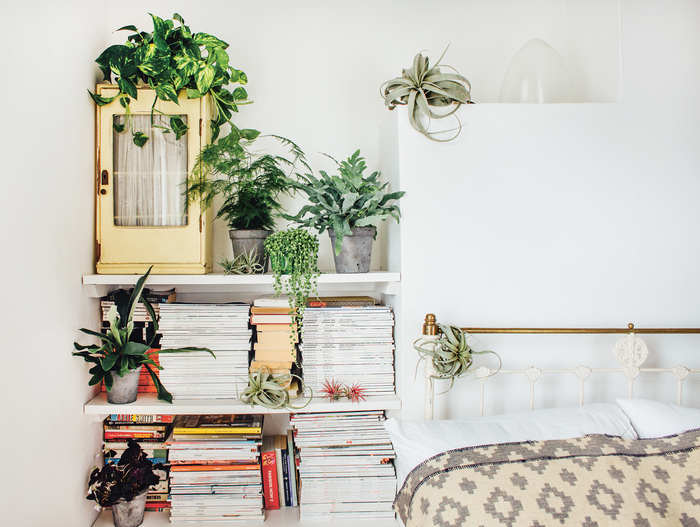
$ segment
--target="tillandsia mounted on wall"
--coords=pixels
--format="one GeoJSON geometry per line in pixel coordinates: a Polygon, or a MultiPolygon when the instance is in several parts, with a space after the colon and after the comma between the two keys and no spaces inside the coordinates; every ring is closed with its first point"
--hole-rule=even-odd
{"type": "MultiPolygon", "coordinates": [[[[97,105],[103,106],[117,99],[126,110],[127,122],[130,116],[130,100],[138,98],[137,85],[146,85],[155,91],[156,97],[151,113],[152,121],[154,113],[161,113],[154,106],[158,99],[178,104],[178,94],[184,89],[189,100],[211,95],[214,105],[215,115],[211,122],[212,142],[218,137],[222,125],[230,121],[232,112],[238,112],[238,106],[250,103],[243,85],[248,82],[245,73],[229,66],[228,43],[206,33],[193,33],[179,14],[175,13],[172,19],[164,20],[151,14],[154,28],[152,32],[139,31],[133,24],[119,29],[132,32],[124,45],[111,45],[96,60],[107,82],[112,82],[113,73],[120,92],[114,97],[107,98],[88,92],[97,105]],[[230,92],[225,86],[235,82],[241,85],[230,92]]],[[[177,140],[188,131],[188,126],[179,116],[173,115],[164,131],[175,133],[177,140]]],[[[141,132],[132,132],[134,144],[142,147],[149,138],[141,132]]],[[[113,125],[117,133],[123,132],[127,123],[113,125]]]]}
{"type": "Polygon", "coordinates": [[[407,105],[409,120],[412,127],[433,141],[444,142],[452,140],[458,136],[461,131],[462,125],[455,113],[462,104],[471,104],[470,85],[469,81],[450,66],[439,64],[447,50],[447,48],[435,65],[430,67],[428,58],[419,53],[415,57],[411,68],[403,70],[402,76],[385,82],[380,89],[387,107],[392,110],[398,105],[407,105]],[[432,132],[428,131],[431,119],[443,119],[450,116],[454,116],[458,126],[451,130],[432,132]],[[434,112],[431,107],[450,107],[448,111],[442,112],[434,112]],[[455,132],[453,136],[446,138],[439,138],[435,135],[449,132],[455,132]],[[421,113],[429,119],[426,127],[421,120],[421,113]],[[452,69],[455,73],[444,73],[439,67],[452,69]]]}
{"type": "Polygon", "coordinates": [[[291,405],[292,401],[302,396],[291,398],[288,388],[292,385],[294,380],[299,381],[301,388],[300,392],[302,395],[305,391],[305,387],[303,381],[299,376],[292,374],[285,374],[274,376],[266,365],[257,371],[251,372],[249,374],[248,386],[239,397],[241,401],[252,406],[259,405],[269,409],[284,409],[299,410],[304,408],[310,403],[313,395],[310,390],[309,400],[303,406],[297,407],[291,405]]]}
{"type": "Polygon", "coordinates": [[[499,366],[495,373],[500,370],[501,360],[497,353],[489,350],[475,351],[467,342],[470,335],[457,326],[447,326],[438,323],[439,335],[438,339],[419,338],[414,343],[414,347],[418,352],[421,360],[430,360],[435,371],[430,379],[450,379],[450,390],[454,384],[455,379],[467,374],[473,362],[473,354],[493,354],[499,359],[499,366]]]}

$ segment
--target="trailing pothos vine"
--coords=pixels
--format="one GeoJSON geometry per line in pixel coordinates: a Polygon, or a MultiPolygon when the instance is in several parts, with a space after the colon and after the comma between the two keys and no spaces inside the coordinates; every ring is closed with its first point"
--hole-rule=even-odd
{"type": "MultiPolygon", "coordinates": [[[[233,112],[238,112],[238,105],[251,103],[243,86],[248,82],[245,73],[229,66],[228,44],[219,38],[203,32],[193,33],[179,14],[175,13],[172,19],[162,19],[152,14],[153,32],[140,31],[133,25],[124,26],[117,31],[132,31],[125,44],[109,46],[96,60],[107,82],[112,82],[112,74],[120,92],[114,97],[104,97],[88,92],[97,105],[102,106],[117,100],[126,111],[126,123],[114,124],[114,129],[119,133],[124,132],[130,120],[130,101],[138,98],[137,86],[145,85],[154,90],[156,95],[151,111],[151,120],[154,127],[153,117],[155,113],[164,114],[155,108],[156,100],[178,102],[178,95],[184,88],[188,99],[195,99],[210,95],[214,104],[214,117],[211,122],[212,142],[218,137],[222,125],[230,121],[233,112]],[[235,82],[241,85],[230,91],[225,87],[235,82]]],[[[190,128],[178,115],[169,115],[169,126],[162,127],[166,133],[173,132],[178,140],[190,128]]],[[[147,143],[148,137],[141,132],[132,132],[134,143],[140,147],[147,143]]]]}

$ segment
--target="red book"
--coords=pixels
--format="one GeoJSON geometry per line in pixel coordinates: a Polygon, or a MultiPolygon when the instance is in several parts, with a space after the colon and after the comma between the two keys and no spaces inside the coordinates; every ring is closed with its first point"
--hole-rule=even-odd
{"type": "Polygon", "coordinates": [[[207,471],[229,471],[252,470],[258,470],[261,465],[253,464],[239,464],[217,465],[212,464],[210,465],[201,465],[198,464],[194,465],[174,465],[169,468],[173,472],[207,471]]]}
{"type": "MultiPolygon", "coordinates": [[[[276,454],[273,442],[271,446],[267,444],[268,435],[263,440],[261,459],[262,463],[262,475],[264,495],[265,510],[275,510],[280,508],[277,472],[277,465],[276,454]]],[[[274,437],[269,438],[274,440],[274,437]]]]}

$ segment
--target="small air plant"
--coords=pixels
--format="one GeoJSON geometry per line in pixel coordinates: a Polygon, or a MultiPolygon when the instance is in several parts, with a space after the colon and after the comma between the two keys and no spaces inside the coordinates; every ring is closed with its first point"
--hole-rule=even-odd
{"type": "Polygon", "coordinates": [[[341,397],[346,397],[355,403],[366,400],[365,391],[359,383],[354,383],[350,386],[340,383],[334,379],[323,381],[321,389],[321,394],[323,398],[332,401],[338,401],[341,397]]]}
{"type": "Polygon", "coordinates": [[[250,252],[242,251],[239,255],[235,256],[233,260],[229,260],[226,256],[222,256],[222,260],[217,263],[222,266],[225,275],[247,275],[261,273],[263,272],[263,266],[258,261],[257,249],[253,247],[250,252]]]}
{"type": "MultiPolygon", "coordinates": [[[[292,374],[285,374],[274,376],[265,365],[260,370],[248,373],[248,385],[239,397],[241,401],[252,406],[258,405],[270,409],[286,409],[299,410],[307,406],[311,401],[312,397],[311,393],[306,404],[300,407],[292,406],[291,402],[299,397],[292,398],[289,393],[288,389],[295,378],[303,385],[303,381],[299,376],[292,374]]],[[[302,393],[306,390],[301,390],[302,393]]]]}
{"type": "Polygon", "coordinates": [[[430,68],[428,58],[419,53],[415,55],[412,68],[402,70],[402,76],[385,82],[380,89],[386,105],[392,111],[397,105],[407,105],[409,120],[412,127],[433,141],[446,142],[456,138],[461,131],[462,125],[455,113],[462,104],[472,104],[470,92],[471,88],[469,81],[450,66],[443,65],[440,67],[452,69],[454,73],[444,73],[438,67],[447,50],[447,48],[435,65],[430,68]],[[453,115],[459,126],[451,130],[436,132],[429,132],[430,119],[442,119],[453,115]],[[448,138],[436,138],[436,134],[453,131],[455,130],[455,134],[448,138]],[[430,107],[448,107],[454,106],[445,112],[435,112],[430,107]],[[421,121],[421,112],[428,117],[428,124],[427,128],[421,121]]]}
{"type": "Polygon", "coordinates": [[[466,342],[470,335],[458,327],[442,325],[437,323],[440,332],[438,340],[422,338],[418,339],[414,342],[414,347],[420,355],[420,360],[431,360],[435,372],[430,379],[450,379],[450,390],[454,384],[455,379],[467,374],[473,362],[473,354],[495,354],[499,361],[499,366],[496,372],[500,369],[501,360],[497,353],[489,350],[476,351],[466,342]]]}

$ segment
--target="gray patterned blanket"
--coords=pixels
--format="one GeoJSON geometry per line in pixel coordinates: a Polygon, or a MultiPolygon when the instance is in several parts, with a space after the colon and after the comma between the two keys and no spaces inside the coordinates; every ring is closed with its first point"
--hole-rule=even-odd
{"type": "Polygon", "coordinates": [[[426,461],[411,472],[395,500],[394,508],[407,527],[468,525],[472,527],[508,526],[541,527],[564,525],[587,527],[616,525],[635,527],[652,527],[670,525],[681,527],[700,526],[700,429],[665,438],[632,440],[602,435],[591,435],[581,438],[472,447],[445,452],[426,461]]]}

